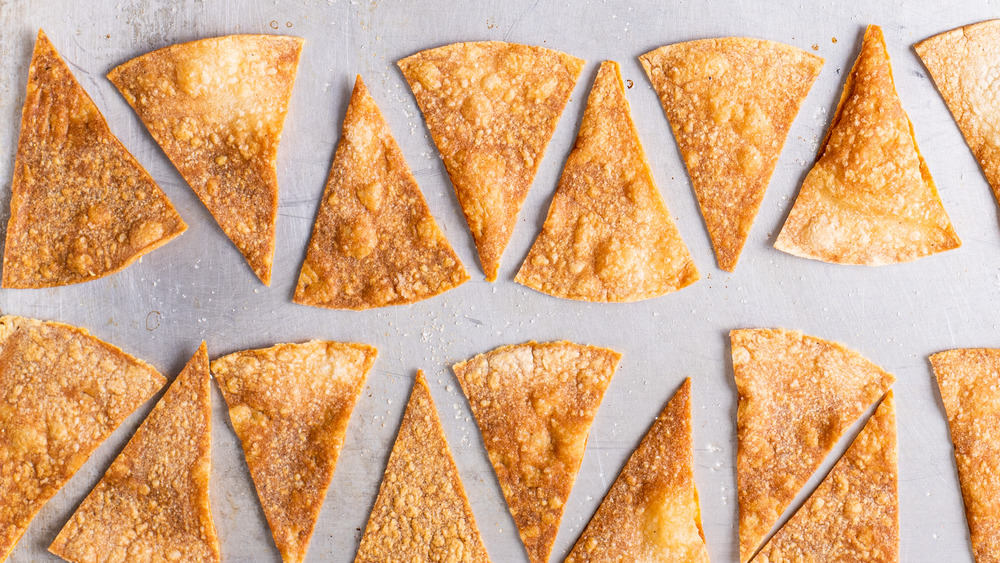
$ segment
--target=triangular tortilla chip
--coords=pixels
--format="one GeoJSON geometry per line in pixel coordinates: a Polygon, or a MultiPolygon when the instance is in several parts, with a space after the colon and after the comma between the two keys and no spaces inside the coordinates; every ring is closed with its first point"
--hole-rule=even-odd
{"type": "Polygon", "coordinates": [[[259,35],[232,35],[172,45],[135,58],[113,69],[108,76],[133,108],[164,152],[212,214],[222,229],[244,255],[251,268],[265,284],[269,284],[273,259],[278,196],[276,157],[303,41],[294,37],[259,35]]]}
{"type": "Polygon", "coordinates": [[[893,395],[891,390],[846,452],[794,516],[777,532],[754,559],[754,563],[777,563],[811,561],[861,561],[875,563],[897,563],[899,559],[897,441],[893,395]]]}
{"type": "Polygon", "coordinates": [[[230,420],[241,442],[256,490],[276,544],[284,561],[302,561],[333,475],[350,417],[377,353],[375,349],[366,345],[311,341],[300,344],[280,344],[269,348],[237,352],[214,360],[211,368],[229,408],[230,420]]]}
{"type": "Polygon", "coordinates": [[[605,60],[595,80],[574,148],[568,158],[542,230],[516,276],[516,282],[557,297],[590,301],[635,301],[658,296],[681,289],[699,279],[699,274],[656,187],[631,117],[617,63],[605,60]]]}
{"type": "Polygon", "coordinates": [[[733,37],[692,41],[664,46],[639,57],[641,62],[661,101],[686,166],[714,247],[719,267],[730,272],[734,270],[755,218],[793,121],[823,65],[822,59],[799,49],[773,41],[733,37]]]}
{"type": "Polygon", "coordinates": [[[39,31],[31,61],[12,186],[11,214],[6,235],[2,283],[4,288],[37,288],[59,286],[92,280],[120,271],[146,253],[165,244],[185,230],[187,226],[150,176],[111,132],[106,121],[43,32],[39,31]]]}
{"type": "Polygon", "coordinates": [[[858,354],[836,343],[781,329],[748,329],[731,331],[733,367],[739,396],[737,419],[737,488],[739,504],[740,561],[747,562],[790,503],[854,421],[893,384],[894,377],[858,354]]]}
{"type": "Polygon", "coordinates": [[[826,137],[820,148],[818,161],[806,177],[790,213],[775,243],[775,248],[797,256],[841,264],[876,265],[909,261],[931,254],[955,248],[961,244],[942,205],[932,178],[916,144],[911,124],[896,95],[888,53],[879,26],[868,26],[858,58],[846,82],[842,96],[826,137]]]}
{"type": "Polygon", "coordinates": [[[992,20],[969,25],[943,33],[916,44],[914,48],[926,66],[973,153],[979,162],[996,198],[1000,199],[1000,121],[997,117],[1000,112],[1000,82],[992,78],[1000,72],[1000,20],[992,20]]]}
{"type": "Polygon", "coordinates": [[[389,128],[359,75],[343,123],[342,133],[293,300],[300,304],[339,309],[363,309],[416,302],[440,294],[465,282],[469,277],[452,248],[436,224],[389,128]]]}
{"type": "Polygon", "coordinates": [[[687,379],[669,402],[632,455],[567,558],[566,563],[613,561],[667,561],[677,563],[708,563],[709,559],[701,525],[700,510],[694,479],[690,379],[687,379]]]}
{"type": "Polygon", "coordinates": [[[355,563],[381,563],[387,561],[458,561],[472,563],[489,563],[489,558],[484,546],[422,371],[417,376],[379,491],[355,559],[355,563]]]}
{"type": "Polygon", "coordinates": [[[211,471],[211,401],[208,357],[204,342],[141,425],[92,491],[83,501],[49,547],[52,553],[74,562],[177,560],[206,562],[220,560],[219,544],[211,514],[209,498],[209,479],[211,471]]]}
{"type": "Polygon", "coordinates": [[[487,281],[496,280],[500,259],[513,231],[517,216],[535,176],[546,147],[583,67],[584,61],[563,53],[543,48],[495,41],[454,44],[420,52],[397,62],[412,90],[436,145],[440,152],[473,236],[487,281]]]}
{"type": "Polygon", "coordinates": [[[62,324],[19,317],[0,316],[0,477],[0,561],[7,558],[37,512],[76,472],[96,449],[131,413],[166,384],[165,378],[149,365],[88,334],[85,330],[62,324]]]}
{"type": "Polygon", "coordinates": [[[562,341],[540,344],[535,342],[501,347],[453,366],[474,415],[509,508],[532,563],[544,563],[548,561],[566,502],[581,464],[591,424],[620,358],[620,354],[612,350],[562,341]]]}
{"type": "Polygon", "coordinates": [[[957,349],[936,354],[930,357],[948,418],[974,554],[977,562],[996,561],[1000,550],[1000,482],[996,479],[1000,471],[1000,445],[997,441],[1000,427],[1000,349],[957,349]]]}

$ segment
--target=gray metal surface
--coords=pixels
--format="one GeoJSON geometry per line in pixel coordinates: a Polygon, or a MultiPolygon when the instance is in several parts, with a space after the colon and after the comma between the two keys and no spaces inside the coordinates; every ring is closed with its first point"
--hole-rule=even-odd
{"type": "MultiPolygon", "coordinates": [[[[161,185],[191,228],[185,234],[114,277],[52,290],[0,290],[1,311],[80,325],[153,364],[172,379],[204,338],[212,357],[250,347],[316,338],[366,342],[381,351],[349,427],[346,443],[308,553],[312,561],[351,561],[377,491],[416,368],[425,370],[488,551],[495,561],[523,561],[524,555],[467,404],[448,365],[502,344],[558,338],[611,347],[625,354],[591,431],[589,445],[556,542],[553,560],[564,557],[651,421],[685,377],[693,378],[696,475],[709,550],[714,561],[735,561],[737,554],[735,480],[735,396],[726,333],[736,327],[783,326],[844,343],[897,376],[902,560],[907,561],[972,561],[945,416],[925,357],[951,347],[1000,345],[997,316],[1000,288],[1000,222],[990,188],[910,45],[949,28],[997,16],[996,2],[895,1],[878,3],[723,0],[708,2],[443,2],[194,0],[0,1],[0,221],[6,225],[11,174],[30,55],[36,30],[43,27],[122,140],[161,185]],[[280,205],[273,285],[265,288],[257,279],[104,75],[121,61],[176,42],[231,33],[283,33],[307,39],[279,155],[280,205]],[[550,298],[511,281],[543,220],[598,65],[604,59],[620,60],[632,111],[659,187],[704,278],[695,285],[665,297],[629,305],[591,305],[550,298]],[[834,266],[784,255],[771,246],[823,135],[867,23],[883,25],[900,95],[963,247],[913,263],[875,268],[834,266]],[[541,165],[495,284],[484,282],[470,237],[440,160],[395,61],[419,50],[462,40],[499,39],[548,46],[589,61],[541,165]],[[736,273],[719,270],[668,124],[635,57],[665,43],[728,35],[770,38],[824,56],[826,64],[796,120],[736,273]],[[338,136],[355,73],[363,76],[399,142],[439,223],[474,278],[454,291],[416,305],[359,313],[318,310],[289,302],[338,136]]],[[[214,391],[212,505],[226,561],[269,561],[278,559],[218,390],[214,391]]],[[[149,403],[122,426],[35,519],[10,560],[53,561],[46,547],[146,414],[149,403]]]]}

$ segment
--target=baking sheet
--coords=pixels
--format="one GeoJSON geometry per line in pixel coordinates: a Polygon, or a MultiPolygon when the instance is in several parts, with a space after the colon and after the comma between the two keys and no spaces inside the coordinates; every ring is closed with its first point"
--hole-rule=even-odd
{"type": "MultiPolygon", "coordinates": [[[[309,548],[312,561],[352,561],[379,485],[416,368],[424,369],[489,553],[495,562],[526,560],[475,425],[449,365],[502,344],[562,339],[614,348],[625,355],[591,430],[589,445],[552,554],[555,561],[567,553],[646,428],[686,376],[693,378],[695,461],[705,532],[713,562],[737,560],[735,477],[735,391],[729,359],[728,332],[731,328],[783,326],[846,344],[897,376],[902,561],[972,561],[946,422],[926,356],[953,347],[1000,345],[996,314],[1000,284],[1000,224],[991,191],[911,45],[946,29],[996,16],[995,3],[926,0],[871,3],[728,0],[649,2],[446,2],[186,0],[25,1],[0,1],[0,221],[7,224],[9,189],[30,54],[38,27],[45,30],[121,139],[157,180],[190,226],[184,235],[124,271],[102,280],[54,290],[0,290],[0,311],[80,325],[174,377],[204,338],[212,358],[240,349],[315,338],[366,342],[381,352],[354,413],[333,482],[309,548]],[[279,154],[280,204],[273,286],[263,287],[104,75],[116,64],[174,42],[234,33],[282,33],[307,39],[279,154]],[[558,300],[512,283],[514,274],[539,230],[599,64],[604,58],[620,61],[634,118],[659,186],[704,279],[677,293],[637,304],[601,305],[558,300]],[[963,247],[913,263],[875,268],[834,266],[784,255],[771,246],[824,133],[868,22],[883,25],[900,95],[963,247]],[[588,61],[539,170],[494,284],[486,283],[445,171],[395,60],[423,49],[461,40],[509,40],[560,49],[588,61]],[[760,37],[788,43],[825,57],[826,65],[798,114],[736,273],[719,271],[679,154],[659,103],[635,57],[665,43],[727,35],[760,37]],[[433,212],[474,279],[457,289],[419,304],[360,313],[320,310],[291,304],[290,300],[356,73],[361,73],[392,128],[433,212]]],[[[226,561],[279,560],[218,390],[214,390],[212,506],[226,561]]],[[[45,549],[153,405],[149,403],[129,419],[35,518],[10,561],[56,561],[45,549]]]]}

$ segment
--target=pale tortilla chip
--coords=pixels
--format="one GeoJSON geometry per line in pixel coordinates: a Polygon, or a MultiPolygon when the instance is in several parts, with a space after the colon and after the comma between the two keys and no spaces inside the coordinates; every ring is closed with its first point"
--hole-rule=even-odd
{"type": "Polygon", "coordinates": [[[168,561],[220,561],[220,551],[209,502],[209,481],[211,470],[211,401],[208,357],[204,342],[141,425],[92,491],[83,501],[49,547],[52,553],[73,562],[117,562],[163,560],[168,561]]]}
{"type": "Polygon", "coordinates": [[[388,561],[426,561],[488,563],[489,558],[484,546],[422,370],[417,376],[379,491],[355,559],[355,563],[380,563],[388,561]]]}
{"type": "Polygon", "coordinates": [[[516,276],[516,282],[557,297],[589,301],[626,302],[651,298],[681,289],[699,279],[698,271],[656,187],[631,117],[617,63],[605,60],[595,80],[574,148],[568,158],[542,230],[516,276]]]}
{"type": "Polygon", "coordinates": [[[481,432],[485,446],[531,563],[543,563],[548,561],[566,502],[581,464],[591,424],[621,356],[612,350],[562,341],[540,344],[535,342],[501,347],[453,366],[481,432]]]}
{"type": "Polygon", "coordinates": [[[660,561],[678,563],[708,563],[709,559],[701,523],[699,502],[695,485],[691,420],[691,384],[688,378],[666,406],[628,461],[568,557],[566,563],[614,561],[660,561]]]}
{"type": "Polygon", "coordinates": [[[472,233],[487,281],[496,280],[500,259],[513,231],[517,217],[557,123],[583,67],[584,61],[563,53],[543,48],[495,41],[454,44],[420,52],[397,62],[411,88],[441,155],[472,233]]]}
{"type": "Polygon", "coordinates": [[[160,389],[167,381],[153,367],[88,334],[85,330],[58,323],[39,321],[22,317],[0,316],[0,486],[0,561],[7,558],[37,512],[75,473],[96,449],[131,413],[160,389]]]}
{"type": "Polygon", "coordinates": [[[935,354],[930,358],[938,383],[949,423],[973,550],[977,563],[997,561],[1000,554],[1000,482],[996,479],[1000,471],[1000,444],[996,439],[1000,431],[1000,349],[958,349],[935,354]]]}
{"type": "Polygon", "coordinates": [[[212,214],[222,229],[238,248],[260,280],[269,285],[273,259],[278,196],[276,157],[303,41],[294,37],[258,35],[232,35],[172,45],[135,58],[113,69],[108,76],[133,108],[174,165],[212,214]]]}
{"type": "Polygon", "coordinates": [[[12,187],[11,212],[4,249],[2,286],[6,288],[43,288],[85,282],[120,271],[146,253],[167,243],[186,229],[186,224],[154,181],[109,129],[106,121],[43,32],[39,31],[29,71],[12,187]]]}
{"type": "Polygon", "coordinates": [[[787,507],[846,431],[894,382],[894,377],[858,354],[836,343],[781,329],[747,329],[731,331],[733,367],[739,396],[737,419],[737,488],[739,504],[740,561],[748,561],[787,507]]]}
{"type": "Polygon", "coordinates": [[[692,41],[664,46],[638,57],[661,101],[686,166],[714,247],[719,267],[730,272],[734,270],[766,191],[791,125],[823,65],[822,59],[799,49],[773,41],[733,37],[692,41]]]}
{"type": "Polygon", "coordinates": [[[909,261],[931,254],[956,248],[961,244],[942,205],[932,178],[916,144],[911,124],[896,95],[888,53],[879,26],[868,26],[859,56],[846,82],[841,99],[827,135],[820,148],[818,161],[806,177],[790,213],[775,243],[775,248],[797,256],[834,263],[872,266],[909,261]]]}
{"type": "Polygon", "coordinates": [[[237,352],[212,361],[211,368],[229,408],[230,419],[243,448],[251,475],[277,547],[284,561],[302,561],[333,475],[350,417],[377,354],[375,349],[366,345],[311,341],[300,344],[280,344],[269,348],[237,352]]]}
{"type": "Polygon", "coordinates": [[[899,558],[897,439],[893,395],[891,390],[846,452],[794,516],[777,532],[754,559],[755,563],[794,563],[806,561],[861,561],[873,563],[897,563],[899,558]]]}
{"type": "Polygon", "coordinates": [[[413,303],[440,294],[465,282],[469,277],[456,254],[438,227],[385,121],[359,75],[344,120],[342,133],[293,299],[297,303],[327,308],[360,310],[383,306],[413,303]]]}

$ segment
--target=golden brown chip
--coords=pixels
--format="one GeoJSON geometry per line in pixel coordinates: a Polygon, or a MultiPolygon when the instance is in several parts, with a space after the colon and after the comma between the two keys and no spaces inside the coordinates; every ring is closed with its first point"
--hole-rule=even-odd
{"type": "Polygon", "coordinates": [[[12,186],[11,212],[4,251],[2,285],[6,288],[36,288],[58,286],[93,280],[120,271],[146,253],[166,243],[186,230],[186,226],[160,188],[108,128],[108,124],[43,32],[39,31],[31,61],[12,186]]]}
{"type": "Polygon", "coordinates": [[[948,418],[973,549],[977,563],[1000,561],[1000,482],[996,479],[1000,471],[1000,444],[996,439],[1000,432],[1000,349],[957,349],[936,354],[930,357],[948,418]]]}
{"type": "Polygon", "coordinates": [[[254,272],[265,284],[269,284],[273,260],[278,194],[276,157],[303,41],[294,37],[258,35],[232,35],[172,45],[135,58],[113,69],[108,76],[133,108],[174,165],[206,206],[226,234],[243,254],[254,272]]]}
{"type": "Polygon", "coordinates": [[[943,33],[916,44],[914,48],[926,66],[972,151],[982,167],[996,197],[1000,200],[1000,83],[993,78],[1000,72],[1000,19],[976,23],[943,33]]]}
{"type": "Polygon", "coordinates": [[[417,376],[384,476],[377,498],[355,559],[355,563],[380,563],[388,561],[426,561],[458,563],[489,563],[489,558],[484,546],[422,371],[417,376]]]}
{"type": "Polygon", "coordinates": [[[0,560],[6,559],[36,513],[73,475],[86,461],[94,450],[138,407],[159,390],[167,382],[153,367],[88,334],[85,330],[62,324],[4,315],[0,320],[0,560]]]}
{"type": "Polygon", "coordinates": [[[891,390],[846,452],[794,516],[777,532],[754,559],[755,563],[794,563],[808,561],[861,561],[875,563],[895,563],[899,560],[897,441],[893,396],[891,390]]]}
{"type": "Polygon", "coordinates": [[[535,342],[501,347],[452,366],[468,399],[509,508],[532,563],[543,563],[548,561],[566,502],[582,460],[591,424],[621,356],[612,350],[562,341],[540,344],[535,342]]]}
{"type": "Polygon", "coordinates": [[[284,561],[302,561],[333,475],[351,414],[377,353],[375,349],[366,345],[318,341],[300,344],[280,344],[269,348],[237,352],[214,360],[211,368],[229,408],[230,420],[241,442],[255,487],[276,544],[284,561]]]}
{"type": "Polygon", "coordinates": [[[795,203],[775,243],[775,248],[797,256],[841,264],[874,265],[909,261],[931,254],[955,248],[961,244],[942,205],[932,178],[916,144],[911,124],[896,94],[890,64],[881,29],[877,26],[868,26],[859,56],[847,80],[835,115],[819,152],[820,157],[805,179],[795,203]]]}
{"type": "Polygon", "coordinates": [[[204,342],[144,421],[96,486],[80,505],[49,548],[52,553],[73,562],[186,561],[220,561],[220,551],[209,502],[209,479],[211,471],[211,402],[208,358],[204,342]]]}
{"type": "Polygon", "coordinates": [[[692,41],[664,46],[638,57],[660,98],[687,167],[721,270],[733,271],[746,241],[784,144],[790,127],[823,64],[822,59],[791,46],[767,40],[733,37],[692,41]]]}
{"type": "Polygon", "coordinates": [[[398,62],[423,114],[430,132],[440,152],[473,236],[487,281],[496,280],[500,258],[512,234],[518,213],[531,185],[547,145],[585,62],[563,53],[543,48],[495,41],[454,44],[420,52],[398,62]]]}
{"type": "Polygon", "coordinates": [[[605,60],[595,80],[574,148],[569,156],[542,230],[516,276],[516,282],[557,297],[590,301],[635,301],[658,296],[681,289],[699,279],[699,274],[655,185],[630,114],[617,63],[605,60]]]}
{"type": "Polygon", "coordinates": [[[440,294],[465,282],[469,277],[452,248],[438,227],[403,156],[377,106],[359,75],[346,114],[342,133],[293,300],[301,304],[340,309],[360,309],[412,303],[440,294]]]}
{"type": "Polygon", "coordinates": [[[858,354],[836,343],[781,329],[747,329],[731,331],[733,367],[739,396],[737,419],[737,482],[739,509],[740,561],[748,561],[781,515],[852,423],[893,384],[894,377],[858,354]]]}
{"type": "Polygon", "coordinates": [[[690,380],[687,379],[664,409],[630,458],[566,560],[571,563],[614,561],[660,561],[676,563],[708,563],[709,559],[701,524],[700,509],[694,480],[690,380]]]}

